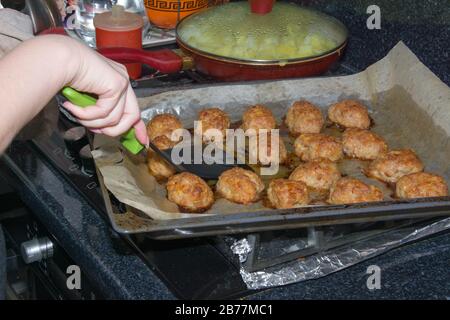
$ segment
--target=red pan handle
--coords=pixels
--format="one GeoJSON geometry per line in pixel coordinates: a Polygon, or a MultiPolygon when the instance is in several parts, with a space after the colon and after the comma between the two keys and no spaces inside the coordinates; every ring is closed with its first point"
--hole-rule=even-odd
{"type": "MultiPolygon", "coordinates": [[[[108,48],[98,49],[97,51],[104,56],[120,63],[140,63],[145,64],[164,73],[175,73],[181,71],[183,67],[183,59],[174,52],[168,49],[164,49],[151,51],[146,51],[141,49],[114,47],[115,48],[108,48]]],[[[43,31],[41,34],[53,34],[68,35],[63,28],[52,28],[43,31]]]]}
{"type": "Polygon", "coordinates": [[[171,50],[167,49],[163,49],[151,51],[146,51],[142,49],[116,47],[112,48],[107,48],[97,49],[98,52],[109,59],[122,63],[141,63],[149,66],[164,73],[173,73],[181,71],[183,67],[183,61],[181,57],[171,50]]]}
{"type": "Polygon", "coordinates": [[[64,27],[53,27],[46,29],[40,32],[39,35],[54,34],[63,35],[67,35],[66,31],[65,31],[64,27]]]}

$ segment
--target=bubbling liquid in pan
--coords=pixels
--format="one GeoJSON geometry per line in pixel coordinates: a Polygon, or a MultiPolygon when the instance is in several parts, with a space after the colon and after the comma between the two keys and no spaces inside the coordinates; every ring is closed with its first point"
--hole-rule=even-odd
{"type": "Polygon", "coordinates": [[[239,2],[225,5],[192,16],[181,22],[178,30],[178,36],[183,42],[196,49],[210,54],[243,60],[257,60],[280,61],[318,56],[335,49],[345,41],[346,37],[345,27],[337,20],[324,14],[295,5],[284,3],[277,3],[270,14],[262,15],[252,14],[247,2],[239,2]]]}

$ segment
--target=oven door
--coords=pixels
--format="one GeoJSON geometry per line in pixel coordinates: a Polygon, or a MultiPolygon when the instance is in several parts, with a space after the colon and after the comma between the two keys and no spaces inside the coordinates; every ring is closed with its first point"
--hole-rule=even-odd
{"type": "Polygon", "coordinates": [[[72,269],[76,264],[58,243],[57,239],[51,234],[44,227],[23,205],[13,193],[0,195],[0,197],[9,197],[9,202],[13,201],[17,206],[7,211],[0,212],[0,222],[4,231],[6,247],[6,269],[7,273],[6,290],[6,299],[11,300],[86,300],[101,299],[101,295],[95,290],[86,276],[80,270],[79,283],[72,279],[72,269]]]}

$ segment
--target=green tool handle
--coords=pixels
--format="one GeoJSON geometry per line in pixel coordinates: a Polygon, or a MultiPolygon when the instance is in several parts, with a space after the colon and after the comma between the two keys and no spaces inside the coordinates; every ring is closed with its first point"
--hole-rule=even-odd
{"type": "MultiPolygon", "coordinates": [[[[83,93],[81,93],[74,89],[69,87],[65,87],[62,91],[62,95],[72,103],[78,106],[83,108],[95,105],[97,101],[94,97],[83,93]]],[[[136,129],[132,128],[124,134],[121,138],[121,142],[124,147],[133,154],[137,154],[143,150],[146,147],[140,143],[137,139],[135,135],[135,130],[136,129]]]]}

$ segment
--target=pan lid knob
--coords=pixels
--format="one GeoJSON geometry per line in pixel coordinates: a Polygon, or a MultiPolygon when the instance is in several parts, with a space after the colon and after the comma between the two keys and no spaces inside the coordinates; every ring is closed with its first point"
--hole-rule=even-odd
{"type": "Polygon", "coordinates": [[[263,15],[271,12],[274,4],[275,0],[249,0],[252,13],[259,14],[263,15]]]}

